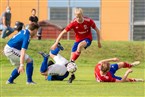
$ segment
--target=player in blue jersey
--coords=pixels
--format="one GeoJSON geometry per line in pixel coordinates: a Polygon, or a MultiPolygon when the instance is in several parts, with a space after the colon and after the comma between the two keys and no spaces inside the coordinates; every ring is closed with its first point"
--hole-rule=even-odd
{"type": "Polygon", "coordinates": [[[4,53],[10,61],[13,64],[11,65],[15,65],[16,67],[12,72],[10,77],[6,83],[7,84],[14,84],[14,80],[21,74],[19,73],[23,73],[24,71],[24,62],[26,62],[26,68],[27,80],[27,84],[35,84],[32,79],[33,71],[33,60],[29,57],[30,56],[26,54],[26,50],[28,49],[29,41],[30,43],[30,38],[34,36],[36,34],[39,27],[38,24],[34,23],[31,23],[29,26],[29,28],[25,30],[22,30],[12,37],[8,42],[4,48],[4,53]]]}

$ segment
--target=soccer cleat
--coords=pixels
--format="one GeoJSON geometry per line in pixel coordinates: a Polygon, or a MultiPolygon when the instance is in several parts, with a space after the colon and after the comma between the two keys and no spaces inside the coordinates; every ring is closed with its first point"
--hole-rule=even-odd
{"type": "Polygon", "coordinates": [[[32,81],[33,82],[26,82],[27,85],[35,85],[36,83],[32,81]]]}
{"type": "Polygon", "coordinates": [[[61,43],[58,43],[58,47],[60,50],[64,50],[63,45],[62,47],[61,43]]]}
{"type": "Polygon", "coordinates": [[[15,84],[17,83],[6,81],[6,84],[15,84]]]}
{"type": "Polygon", "coordinates": [[[136,66],[140,64],[140,61],[136,61],[130,64],[133,66],[136,66]]]}
{"type": "Polygon", "coordinates": [[[39,52],[38,53],[44,57],[48,57],[47,58],[51,55],[45,53],[41,51],[39,52]]]}
{"type": "Polygon", "coordinates": [[[135,79],[136,82],[144,82],[144,80],[142,79],[135,79]]]}
{"type": "Polygon", "coordinates": [[[75,75],[74,74],[72,75],[71,76],[68,81],[68,83],[73,83],[71,82],[75,79],[75,75]]]}

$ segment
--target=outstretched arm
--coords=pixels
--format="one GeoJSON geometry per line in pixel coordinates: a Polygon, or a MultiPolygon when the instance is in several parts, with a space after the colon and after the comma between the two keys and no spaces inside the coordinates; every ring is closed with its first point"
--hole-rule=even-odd
{"type": "Polygon", "coordinates": [[[103,63],[110,62],[118,62],[120,60],[117,58],[111,58],[109,59],[105,59],[100,61],[99,63],[103,63]]]}
{"type": "Polygon", "coordinates": [[[54,50],[57,46],[60,40],[65,33],[66,33],[68,32],[64,29],[59,35],[56,40],[55,42],[51,47],[52,50],[54,50]]]}
{"type": "Polygon", "coordinates": [[[134,71],[130,69],[128,69],[124,75],[121,80],[116,80],[116,82],[127,82],[127,78],[130,72],[131,73],[134,71]]]}

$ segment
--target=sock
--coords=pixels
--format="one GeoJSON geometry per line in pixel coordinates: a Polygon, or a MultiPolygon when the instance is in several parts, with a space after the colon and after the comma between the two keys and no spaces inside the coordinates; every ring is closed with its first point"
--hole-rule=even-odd
{"type": "Polygon", "coordinates": [[[126,62],[124,62],[124,64],[123,68],[131,68],[132,66],[132,65],[126,62]]]}
{"type": "Polygon", "coordinates": [[[134,79],[129,78],[129,82],[136,82],[136,80],[134,79]]]}
{"type": "Polygon", "coordinates": [[[27,78],[27,82],[32,82],[33,69],[33,61],[28,63],[27,62],[26,70],[27,78]]]}
{"type": "Polygon", "coordinates": [[[48,58],[46,56],[43,60],[43,61],[40,68],[40,72],[42,72],[42,73],[46,71],[47,71],[48,67],[47,62],[48,62],[48,58]]]}
{"type": "Polygon", "coordinates": [[[16,67],[12,72],[10,78],[7,80],[11,83],[13,83],[14,79],[15,79],[21,74],[18,73],[18,69],[16,67]]]}
{"type": "Polygon", "coordinates": [[[53,55],[57,55],[59,52],[60,50],[61,49],[57,47],[56,49],[50,51],[53,55]]]}
{"type": "Polygon", "coordinates": [[[74,61],[80,56],[81,52],[76,52],[78,51],[74,52],[72,57],[71,61],[74,61]]]}

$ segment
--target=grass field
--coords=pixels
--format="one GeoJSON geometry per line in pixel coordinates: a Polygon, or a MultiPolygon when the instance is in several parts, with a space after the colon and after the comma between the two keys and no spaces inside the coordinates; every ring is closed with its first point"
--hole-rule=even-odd
{"type": "MultiPolygon", "coordinates": [[[[67,82],[68,78],[67,78],[63,81],[59,81],[49,82],[47,81],[40,75],[39,70],[42,60],[41,56],[36,53],[39,51],[43,51],[48,52],[51,45],[53,44],[54,40],[42,40],[40,41],[36,40],[32,40],[29,46],[29,50],[27,52],[34,60],[34,67],[35,65],[33,78],[36,83],[37,81],[37,85],[26,85],[26,74],[24,73],[22,74],[15,80],[16,84],[10,85],[6,85],[5,83],[14,67],[10,63],[5,56],[1,54],[0,61],[0,88],[1,86],[0,92],[0,96],[3,97],[57,97],[144,97],[145,93],[145,86],[143,82],[133,83],[98,83],[95,81],[94,74],[94,67],[99,60],[107,58],[116,57],[120,58],[121,61],[126,61],[131,62],[135,60],[140,60],[142,64],[138,66],[133,68],[133,73],[129,75],[129,77],[140,78],[145,78],[144,72],[145,68],[144,66],[145,64],[145,42],[120,42],[106,41],[102,42],[102,47],[100,50],[97,46],[97,42],[93,41],[92,45],[87,49],[83,51],[76,63],[78,66],[78,70],[76,73],[76,79],[72,84],[68,84],[67,82]]],[[[61,41],[61,42],[65,49],[61,54],[67,58],[68,60],[70,56],[71,47],[73,43],[73,41],[63,41],[65,40],[61,41]]],[[[7,42],[9,40],[0,40],[0,53],[7,42]]],[[[122,76],[124,73],[126,69],[122,69],[116,74],[122,76]]]]}

